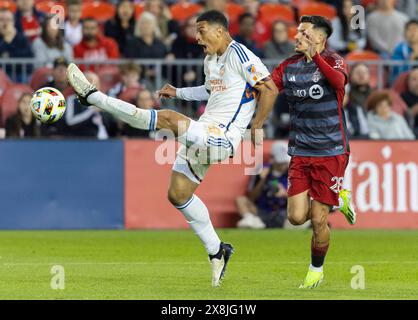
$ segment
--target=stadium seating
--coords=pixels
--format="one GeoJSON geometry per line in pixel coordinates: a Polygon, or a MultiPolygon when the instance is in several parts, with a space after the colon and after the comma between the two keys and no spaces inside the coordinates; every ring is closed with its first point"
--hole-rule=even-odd
{"type": "Polygon", "coordinates": [[[12,83],[12,82],[5,72],[0,68],[0,98],[4,92],[12,83]]]}
{"type": "Polygon", "coordinates": [[[388,89],[392,102],[392,110],[397,113],[403,116],[405,115],[408,109],[407,105],[406,104],[402,98],[399,93],[392,89],[388,89]]]}
{"type": "Polygon", "coordinates": [[[275,20],[280,20],[290,24],[293,24],[295,21],[295,15],[293,10],[290,6],[279,4],[267,3],[260,6],[260,18],[270,27],[275,20]]]}
{"type": "Polygon", "coordinates": [[[36,70],[32,75],[32,77],[30,83],[30,87],[35,90],[39,89],[40,88],[47,83],[47,82],[50,76],[51,78],[52,73],[52,69],[48,67],[41,67],[36,70]]]}
{"type": "Polygon", "coordinates": [[[16,5],[14,1],[0,1],[0,8],[4,8],[8,9],[14,13],[16,10],[16,5]]]}
{"type": "Polygon", "coordinates": [[[178,21],[181,23],[183,22],[190,17],[197,14],[199,12],[204,8],[200,5],[192,3],[176,3],[170,7],[170,11],[173,19],[178,21]]]}
{"type": "MultiPolygon", "coordinates": [[[[346,55],[345,59],[349,62],[350,61],[360,62],[369,61],[376,61],[381,60],[381,59],[380,55],[372,51],[366,50],[362,51],[355,51],[350,53],[346,55]]],[[[372,66],[368,69],[370,70],[370,74],[371,80],[370,78],[371,85],[372,87],[376,87],[378,80],[378,67],[376,66],[372,66]]],[[[384,82],[385,84],[385,79],[384,82]]]]}
{"type": "Polygon", "coordinates": [[[135,9],[135,15],[137,19],[140,15],[141,15],[145,8],[145,4],[144,2],[142,3],[136,4],[134,5],[135,9]]]}
{"type": "Polygon", "coordinates": [[[16,112],[18,105],[18,101],[23,93],[28,93],[32,94],[33,92],[32,88],[27,85],[23,84],[11,84],[5,91],[1,97],[0,102],[2,114],[2,126],[4,126],[5,122],[8,117],[16,112]]]}
{"type": "Polygon", "coordinates": [[[336,15],[336,8],[331,5],[329,5],[325,3],[308,3],[299,6],[299,16],[308,15],[319,15],[329,18],[327,19],[332,19],[337,16],[336,15]]]}
{"type": "Polygon", "coordinates": [[[63,6],[65,4],[58,1],[40,1],[35,4],[36,9],[47,14],[51,13],[51,10],[54,6],[61,5],[63,6]]]}
{"type": "Polygon", "coordinates": [[[93,2],[87,2],[82,4],[82,18],[92,17],[96,19],[101,23],[102,23],[114,17],[116,11],[115,7],[111,4],[105,2],[95,1],[93,2]]]}
{"type": "Polygon", "coordinates": [[[118,67],[114,65],[107,65],[100,67],[100,68],[97,72],[98,77],[99,75],[101,90],[105,92],[106,92],[119,82],[121,79],[120,72],[118,67]]]}
{"type": "Polygon", "coordinates": [[[400,94],[401,94],[407,90],[407,80],[409,73],[409,71],[407,71],[402,73],[397,77],[392,86],[393,90],[400,94]]]}

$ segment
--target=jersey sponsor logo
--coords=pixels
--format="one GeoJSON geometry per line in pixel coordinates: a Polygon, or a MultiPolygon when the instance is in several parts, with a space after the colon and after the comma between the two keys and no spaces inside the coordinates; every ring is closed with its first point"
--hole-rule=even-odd
{"type": "Polygon", "coordinates": [[[214,79],[210,80],[211,89],[211,93],[220,92],[222,92],[226,90],[227,88],[225,82],[221,79],[214,79]]]}
{"type": "Polygon", "coordinates": [[[322,87],[320,85],[316,84],[316,85],[311,86],[309,90],[309,96],[313,99],[317,100],[323,97],[324,93],[324,91],[322,87]]]}
{"type": "Polygon", "coordinates": [[[293,95],[300,98],[305,98],[307,95],[307,91],[303,89],[299,89],[297,90],[293,90],[293,95]]]}

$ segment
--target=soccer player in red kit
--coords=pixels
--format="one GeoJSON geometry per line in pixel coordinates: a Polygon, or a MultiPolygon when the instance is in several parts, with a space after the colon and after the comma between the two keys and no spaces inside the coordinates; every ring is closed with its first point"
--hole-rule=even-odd
{"type": "Polygon", "coordinates": [[[343,58],[336,53],[326,48],[326,43],[333,31],[329,20],[320,16],[302,16],[296,33],[295,55],[287,59],[273,70],[273,79],[280,93],[285,95],[290,107],[291,123],[288,152],[291,158],[288,176],[288,220],[296,226],[311,220],[313,231],[311,246],[311,262],[308,273],[300,288],[314,288],[323,281],[323,264],[329,245],[330,233],[327,222],[328,215],[333,208],[338,208],[346,217],[350,224],[355,224],[355,213],[350,204],[351,196],[350,192],[342,188],[344,173],[349,160],[349,145],[345,120],[342,105],[347,79],[347,67],[343,58]]]}

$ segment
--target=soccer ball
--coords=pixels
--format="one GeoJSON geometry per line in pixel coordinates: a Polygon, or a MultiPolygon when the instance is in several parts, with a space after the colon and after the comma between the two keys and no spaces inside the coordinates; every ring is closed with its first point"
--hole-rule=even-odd
{"type": "Polygon", "coordinates": [[[60,91],[54,88],[50,87],[45,87],[36,91],[33,96],[30,104],[31,110],[36,119],[37,119],[44,124],[51,124],[61,119],[66,109],[66,102],[64,97],[60,91]]]}

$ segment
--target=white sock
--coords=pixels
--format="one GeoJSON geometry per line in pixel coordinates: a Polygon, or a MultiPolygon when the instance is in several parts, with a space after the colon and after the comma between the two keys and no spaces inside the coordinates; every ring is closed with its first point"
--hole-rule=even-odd
{"type": "Polygon", "coordinates": [[[315,267],[311,264],[310,263],[309,269],[314,271],[321,272],[323,271],[323,266],[319,267],[315,267]]]}
{"type": "Polygon", "coordinates": [[[88,96],[87,100],[89,104],[97,106],[99,108],[112,114],[117,118],[127,123],[131,126],[135,128],[146,130],[155,130],[157,123],[157,111],[153,110],[146,110],[138,108],[131,104],[115,98],[110,97],[101,92],[98,91],[88,96]]]}
{"type": "Polygon", "coordinates": [[[188,222],[195,233],[200,239],[204,245],[209,255],[215,255],[219,250],[221,242],[219,238],[214,229],[210,219],[208,210],[206,206],[197,195],[193,195],[191,199],[184,204],[180,206],[176,206],[183,214],[188,222]]]}

